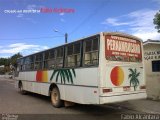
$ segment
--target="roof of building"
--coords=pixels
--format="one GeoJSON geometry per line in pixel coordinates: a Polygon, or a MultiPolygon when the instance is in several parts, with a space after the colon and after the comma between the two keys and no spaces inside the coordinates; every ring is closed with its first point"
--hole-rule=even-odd
{"type": "Polygon", "coordinates": [[[143,42],[143,45],[152,44],[160,44],[160,40],[154,40],[148,39],[148,40],[143,42]]]}

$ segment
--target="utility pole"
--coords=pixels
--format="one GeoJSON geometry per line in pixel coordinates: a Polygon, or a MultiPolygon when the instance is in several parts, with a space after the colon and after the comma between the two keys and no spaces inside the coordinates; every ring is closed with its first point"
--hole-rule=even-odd
{"type": "Polygon", "coordinates": [[[65,38],[65,43],[68,43],[68,34],[66,32],[65,34],[61,32],[56,29],[54,29],[54,32],[56,32],[63,35],[65,38]]]}
{"type": "Polygon", "coordinates": [[[65,43],[68,43],[68,35],[69,34],[65,33],[65,43]]]}

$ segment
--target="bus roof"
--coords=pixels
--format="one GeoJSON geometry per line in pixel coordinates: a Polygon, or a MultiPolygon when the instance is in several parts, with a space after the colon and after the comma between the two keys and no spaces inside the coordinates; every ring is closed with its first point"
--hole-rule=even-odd
{"type": "Polygon", "coordinates": [[[71,44],[75,42],[83,40],[89,38],[97,36],[101,35],[99,34],[106,35],[117,35],[118,36],[130,38],[138,40],[142,42],[142,39],[139,38],[135,36],[120,32],[99,32],[99,33],[88,36],[83,37],[79,39],[73,41],[69,43],[67,43],[54,47],[47,49],[42,51],[27,55],[23,57],[17,58],[19,59],[29,56],[37,54],[43,52],[56,48],[61,47],[65,45],[71,44]]]}

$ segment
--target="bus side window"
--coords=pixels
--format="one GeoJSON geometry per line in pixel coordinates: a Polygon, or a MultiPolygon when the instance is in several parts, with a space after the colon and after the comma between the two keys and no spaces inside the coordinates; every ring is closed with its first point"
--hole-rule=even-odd
{"type": "Polygon", "coordinates": [[[63,53],[64,55],[63,47],[59,47],[61,48],[57,48],[56,51],[56,67],[63,67],[63,53]]]}
{"type": "Polygon", "coordinates": [[[24,70],[33,70],[34,68],[34,56],[29,56],[25,58],[24,65],[24,70]]]}
{"type": "Polygon", "coordinates": [[[47,52],[44,52],[44,54],[43,67],[44,69],[48,69],[49,56],[49,51],[45,51],[47,52]]]}
{"type": "Polygon", "coordinates": [[[23,69],[23,59],[19,59],[18,61],[17,59],[17,63],[18,67],[17,65],[17,71],[22,71],[23,69]]]}
{"type": "Polygon", "coordinates": [[[92,58],[92,62],[94,65],[98,65],[99,57],[99,44],[98,39],[93,39],[92,42],[92,56],[91,54],[92,58]]]}
{"type": "Polygon", "coordinates": [[[66,56],[65,63],[65,67],[70,67],[74,66],[74,62],[73,49],[73,44],[69,45],[66,47],[66,56]]]}
{"type": "Polygon", "coordinates": [[[27,70],[29,70],[29,65],[28,67],[29,61],[29,57],[26,57],[24,60],[24,68],[25,72],[27,70]]]}
{"type": "Polygon", "coordinates": [[[30,65],[30,70],[34,70],[34,56],[32,56],[34,55],[30,56],[30,62],[29,67],[30,65]]]}
{"type": "Polygon", "coordinates": [[[25,67],[24,66],[24,58],[20,60],[20,71],[23,71],[25,67]]]}
{"type": "Polygon", "coordinates": [[[35,60],[34,69],[37,70],[43,69],[42,68],[42,60],[43,56],[42,53],[38,53],[37,55],[36,53],[35,60]]]}
{"type": "Polygon", "coordinates": [[[75,66],[78,67],[80,66],[81,56],[81,51],[80,53],[81,49],[81,46],[80,41],[79,43],[75,43],[74,46],[74,54],[75,66]]]}
{"type": "Polygon", "coordinates": [[[99,55],[98,57],[99,49],[99,45],[98,38],[93,38],[95,39],[90,40],[92,39],[84,41],[84,63],[83,61],[84,65],[85,66],[98,65],[99,55]]]}
{"type": "Polygon", "coordinates": [[[49,57],[48,64],[48,68],[54,68],[55,66],[55,49],[53,49],[49,51],[49,57]]]}
{"type": "Polygon", "coordinates": [[[75,43],[67,46],[66,49],[66,56],[65,67],[79,67],[80,65],[80,42],[76,43],[75,43]]]}

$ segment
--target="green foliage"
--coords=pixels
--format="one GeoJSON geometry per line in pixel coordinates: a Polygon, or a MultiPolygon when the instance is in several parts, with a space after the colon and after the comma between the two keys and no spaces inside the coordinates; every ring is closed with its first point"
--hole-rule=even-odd
{"type": "Polygon", "coordinates": [[[160,34],[160,9],[159,12],[156,13],[155,16],[153,20],[153,22],[156,26],[155,27],[158,31],[160,34]]]}
{"type": "Polygon", "coordinates": [[[55,69],[52,74],[50,78],[50,81],[52,81],[53,77],[56,76],[56,82],[58,82],[58,79],[60,75],[61,83],[65,84],[66,83],[66,79],[69,84],[71,82],[73,85],[73,76],[76,77],[76,74],[74,69],[55,69]]]}
{"type": "Polygon", "coordinates": [[[0,67],[2,65],[9,66],[10,62],[10,58],[0,58],[0,67]]]}
{"type": "Polygon", "coordinates": [[[17,59],[23,56],[19,53],[16,53],[18,54],[13,54],[15,55],[11,56],[10,60],[12,65],[15,67],[17,67],[17,59]]]}
{"type": "Polygon", "coordinates": [[[135,91],[136,89],[139,84],[138,76],[140,75],[140,72],[137,72],[137,69],[134,69],[134,70],[130,68],[129,67],[129,72],[130,72],[129,76],[128,76],[130,80],[130,86],[134,85],[133,86],[135,91]]]}
{"type": "Polygon", "coordinates": [[[1,68],[0,73],[9,72],[11,71],[10,66],[11,63],[14,67],[17,67],[17,60],[20,56],[21,57],[23,56],[19,53],[18,53],[16,54],[15,54],[12,56],[8,58],[0,58],[0,66],[3,65],[4,65],[4,69],[2,69],[1,68]]]}
{"type": "Polygon", "coordinates": [[[0,66],[1,66],[5,65],[3,66],[5,67],[0,69],[0,74],[5,74],[5,73],[10,71],[9,64],[10,66],[10,58],[0,58],[0,66]]]}

